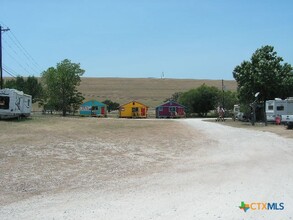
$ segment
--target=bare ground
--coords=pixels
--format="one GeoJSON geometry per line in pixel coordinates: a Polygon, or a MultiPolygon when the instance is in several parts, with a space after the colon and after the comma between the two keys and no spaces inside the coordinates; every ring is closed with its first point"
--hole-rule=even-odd
{"type": "Polygon", "coordinates": [[[130,176],[157,172],[166,167],[197,147],[202,140],[197,138],[202,134],[191,133],[183,125],[169,120],[137,120],[115,119],[78,118],[48,117],[35,117],[25,121],[0,121],[1,132],[0,137],[0,205],[5,205],[35,196],[71,191],[75,189],[100,189],[107,185],[115,184],[115,180],[126,178],[130,176]]]}

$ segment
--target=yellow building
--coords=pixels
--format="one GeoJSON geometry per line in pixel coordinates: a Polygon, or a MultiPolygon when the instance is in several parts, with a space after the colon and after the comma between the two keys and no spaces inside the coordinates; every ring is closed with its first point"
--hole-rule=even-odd
{"type": "Polygon", "coordinates": [[[130,102],[120,106],[119,109],[119,117],[122,118],[146,118],[147,116],[148,106],[145,105],[141,103],[136,101],[131,101],[133,102],[130,102]]]}

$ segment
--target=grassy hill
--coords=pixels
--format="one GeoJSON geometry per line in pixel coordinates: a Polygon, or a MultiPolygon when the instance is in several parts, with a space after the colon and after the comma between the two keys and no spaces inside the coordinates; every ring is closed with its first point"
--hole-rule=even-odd
{"type": "MultiPolygon", "coordinates": [[[[123,104],[133,100],[139,101],[149,106],[150,107],[154,107],[160,104],[167,98],[171,97],[172,94],[176,92],[184,92],[190,89],[199,87],[203,84],[210,86],[214,86],[222,90],[222,80],[206,80],[184,79],[171,79],[149,78],[82,78],[81,84],[79,87],[80,93],[81,91],[84,96],[87,102],[87,100],[95,99],[99,101],[103,101],[107,99],[123,104]]],[[[225,80],[224,83],[226,90],[236,91],[237,83],[233,80],[225,80]]]]}

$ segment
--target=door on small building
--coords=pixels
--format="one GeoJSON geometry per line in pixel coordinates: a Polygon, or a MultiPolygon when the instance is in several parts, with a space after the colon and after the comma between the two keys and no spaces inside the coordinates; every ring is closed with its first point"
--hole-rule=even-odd
{"type": "Polygon", "coordinates": [[[105,107],[101,107],[101,114],[104,115],[105,115],[105,107]]]}
{"type": "Polygon", "coordinates": [[[138,107],[132,107],[132,117],[138,117],[139,110],[138,107]]]}
{"type": "Polygon", "coordinates": [[[144,117],[146,113],[145,108],[141,108],[141,116],[143,116],[144,117]]]}
{"type": "Polygon", "coordinates": [[[93,117],[97,116],[98,106],[92,106],[91,111],[91,116],[93,116],[93,117]]]}
{"type": "Polygon", "coordinates": [[[176,113],[176,107],[172,106],[173,107],[169,107],[170,117],[172,117],[176,116],[177,111],[176,113]]]}
{"type": "Polygon", "coordinates": [[[179,116],[185,115],[184,114],[184,109],[182,108],[177,108],[177,112],[179,116]]]}

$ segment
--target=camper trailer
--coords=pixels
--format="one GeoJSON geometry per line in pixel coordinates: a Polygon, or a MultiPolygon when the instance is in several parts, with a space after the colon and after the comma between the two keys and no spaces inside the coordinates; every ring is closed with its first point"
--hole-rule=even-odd
{"type": "Polygon", "coordinates": [[[267,121],[270,122],[275,122],[277,116],[281,117],[283,115],[292,115],[293,113],[293,97],[291,97],[283,100],[279,98],[275,98],[274,100],[267,100],[266,103],[266,113],[267,121]]]}
{"type": "Polygon", "coordinates": [[[17,118],[30,116],[31,112],[32,104],[32,97],[29,95],[25,94],[21,91],[20,91],[13,89],[3,89],[1,90],[0,91],[0,119],[17,118]]]}
{"type": "Polygon", "coordinates": [[[233,115],[232,117],[235,122],[235,120],[244,121],[248,121],[249,119],[249,115],[246,113],[240,111],[240,106],[239,104],[235,104],[233,110],[233,115]]]}

